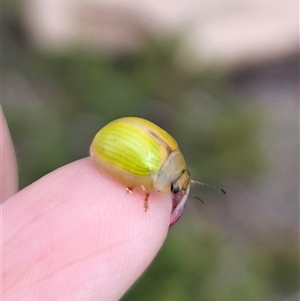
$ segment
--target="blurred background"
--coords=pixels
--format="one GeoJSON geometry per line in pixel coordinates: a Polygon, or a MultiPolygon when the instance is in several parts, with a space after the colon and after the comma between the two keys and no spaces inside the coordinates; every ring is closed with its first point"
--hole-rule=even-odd
{"type": "Polygon", "coordinates": [[[191,192],[205,200],[205,206],[191,198],[182,219],[170,230],[167,240],[151,266],[121,300],[155,300],[174,301],[191,300],[214,301],[299,300],[299,30],[298,1],[260,0],[249,1],[235,0],[189,0],[185,1],[157,0],[111,0],[25,0],[21,2],[4,0],[2,6],[2,102],[15,146],[19,167],[20,189],[60,166],[88,155],[89,144],[97,130],[110,121],[121,116],[138,116],[150,119],[170,132],[179,143],[193,178],[222,187],[227,191],[226,195],[205,187],[192,187],[191,192]]]}

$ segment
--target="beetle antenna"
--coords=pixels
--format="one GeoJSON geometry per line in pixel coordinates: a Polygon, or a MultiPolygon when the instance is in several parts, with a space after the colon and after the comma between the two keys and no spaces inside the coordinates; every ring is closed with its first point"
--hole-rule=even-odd
{"type": "Polygon", "coordinates": [[[203,204],[205,204],[205,202],[200,198],[194,195],[190,194],[187,195],[190,196],[198,200],[203,204]]]}
{"type": "Polygon", "coordinates": [[[211,187],[211,188],[220,190],[223,194],[226,194],[226,191],[223,189],[213,185],[205,183],[198,181],[192,180],[191,178],[190,182],[194,184],[199,184],[199,185],[211,187]]]}

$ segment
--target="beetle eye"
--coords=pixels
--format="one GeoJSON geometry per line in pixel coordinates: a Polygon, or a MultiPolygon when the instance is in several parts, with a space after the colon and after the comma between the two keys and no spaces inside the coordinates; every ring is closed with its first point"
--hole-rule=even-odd
{"type": "Polygon", "coordinates": [[[175,194],[179,192],[180,191],[179,187],[177,187],[173,190],[173,194],[174,192],[175,194]]]}
{"type": "Polygon", "coordinates": [[[175,194],[179,192],[180,190],[179,186],[175,184],[177,183],[174,181],[171,185],[171,191],[175,194]]]}

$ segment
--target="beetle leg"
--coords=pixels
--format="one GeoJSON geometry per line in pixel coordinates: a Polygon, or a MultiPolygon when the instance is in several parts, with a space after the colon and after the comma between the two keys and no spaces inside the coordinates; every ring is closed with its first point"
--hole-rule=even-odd
{"type": "Polygon", "coordinates": [[[144,211],[146,212],[149,208],[148,203],[148,199],[150,195],[150,193],[145,193],[144,206],[144,211]]]}
{"type": "Polygon", "coordinates": [[[126,187],[126,192],[128,193],[132,193],[133,192],[133,188],[129,187],[126,187]]]}
{"type": "Polygon", "coordinates": [[[141,189],[145,192],[144,207],[144,211],[146,212],[149,208],[148,203],[148,199],[150,195],[150,192],[147,192],[144,186],[142,185],[141,184],[141,189]]]}

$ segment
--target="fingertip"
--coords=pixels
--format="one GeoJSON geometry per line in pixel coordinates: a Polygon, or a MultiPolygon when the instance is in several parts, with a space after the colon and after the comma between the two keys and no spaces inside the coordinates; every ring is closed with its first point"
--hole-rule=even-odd
{"type": "MultiPolygon", "coordinates": [[[[72,266],[77,272],[66,271],[66,277],[71,280],[72,285],[63,287],[66,293],[73,297],[82,292],[88,283],[94,283],[90,289],[90,294],[101,296],[102,300],[110,300],[119,299],[143,272],[151,262],[164,242],[168,231],[172,204],[170,195],[155,192],[151,193],[149,200],[149,210],[145,212],[143,206],[144,196],[143,192],[137,190],[132,193],[127,193],[124,187],[97,168],[90,157],[69,164],[47,175],[18,193],[6,203],[5,226],[11,229],[9,237],[4,237],[4,241],[17,240],[12,244],[14,248],[7,250],[8,254],[22,247],[22,258],[34,261],[48,256],[51,249],[51,267],[45,267],[41,270],[44,274],[38,276],[48,280],[47,274],[55,275],[57,270],[61,271],[64,266],[72,266]]],[[[48,292],[50,286],[55,293],[55,276],[39,288],[48,292]]],[[[25,275],[34,282],[37,275],[25,275]]],[[[22,272],[22,267],[18,260],[18,270],[22,272]]]]}
{"type": "Polygon", "coordinates": [[[12,195],[17,192],[18,188],[18,183],[17,162],[15,152],[12,140],[10,134],[9,130],[4,114],[2,110],[2,106],[0,106],[1,139],[0,140],[1,158],[1,162],[0,167],[2,176],[1,179],[1,191],[0,202],[3,202],[12,195]]]}

